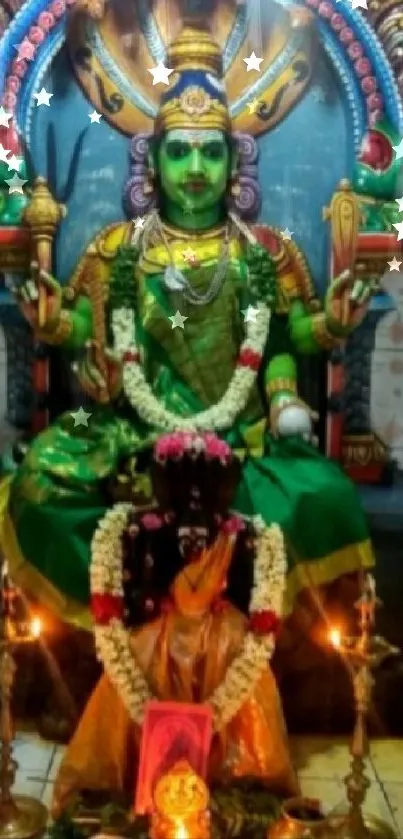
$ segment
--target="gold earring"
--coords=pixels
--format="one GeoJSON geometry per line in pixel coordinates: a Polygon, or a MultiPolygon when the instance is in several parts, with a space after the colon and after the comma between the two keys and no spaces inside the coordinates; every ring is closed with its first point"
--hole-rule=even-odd
{"type": "Polygon", "coordinates": [[[155,186],[154,182],[155,180],[155,171],[153,168],[149,168],[146,178],[144,182],[143,191],[145,195],[151,194],[154,190],[155,186]]]}
{"type": "Polygon", "coordinates": [[[239,181],[239,176],[238,172],[234,172],[231,176],[231,183],[230,190],[231,194],[234,198],[239,196],[241,191],[241,187],[239,181]]]}

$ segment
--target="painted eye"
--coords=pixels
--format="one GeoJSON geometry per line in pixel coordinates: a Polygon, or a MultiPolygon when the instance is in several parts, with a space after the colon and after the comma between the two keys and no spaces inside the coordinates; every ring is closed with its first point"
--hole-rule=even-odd
{"type": "Polygon", "coordinates": [[[190,145],[179,140],[175,141],[168,142],[167,148],[167,152],[169,157],[174,160],[179,160],[184,158],[189,155],[190,149],[190,145]]]}
{"type": "Polygon", "coordinates": [[[222,143],[217,141],[218,142],[211,142],[207,144],[203,147],[203,151],[204,157],[210,160],[221,160],[224,156],[224,147],[222,143]]]}
{"type": "Polygon", "coordinates": [[[385,135],[375,130],[370,130],[365,136],[363,140],[359,161],[376,171],[386,171],[392,163],[393,157],[393,152],[391,143],[385,135]]]}

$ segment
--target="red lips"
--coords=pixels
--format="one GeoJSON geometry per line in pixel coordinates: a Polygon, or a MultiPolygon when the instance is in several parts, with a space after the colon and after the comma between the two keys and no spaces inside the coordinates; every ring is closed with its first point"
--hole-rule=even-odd
{"type": "Polygon", "coordinates": [[[186,182],[185,187],[187,191],[197,193],[201,192],[206,188],[207,184],[205,180],[200,180],[194,179],[196,180],[190,180],[186,182]]]}

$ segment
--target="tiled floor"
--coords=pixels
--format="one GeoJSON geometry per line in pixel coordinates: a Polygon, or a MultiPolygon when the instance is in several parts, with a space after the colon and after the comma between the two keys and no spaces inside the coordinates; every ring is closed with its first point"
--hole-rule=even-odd
{"type": "MultiPolygon", "coordinates": [[[[321,799],[326,810],[342,811],[345,800],[342,780],[347,772],[349,764],[348,746],[345,741],[338,739],[327,739],[308,737],[299,737],[292,740],[293,753],[301,781],[302,791],[308,796],[321,799]]],[[[377,740],[372,745],[367,774],[371,784],[367,798],[366,810],[373,815],[386,821],[392,826],[399,839],[403,839],[403,740],[377,740]]],[[[17,737],[15,748],[15,757],[19,765],[15,791],[41,798],[46,805],[50,806],[53,784],[64,748],[47,743],[30,735],[22,734],[17,737]]]]}

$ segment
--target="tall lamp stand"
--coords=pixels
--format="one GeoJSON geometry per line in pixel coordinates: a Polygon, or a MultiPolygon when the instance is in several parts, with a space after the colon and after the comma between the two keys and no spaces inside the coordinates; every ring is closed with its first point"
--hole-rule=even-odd
{"type": "Polygon", "coordinates": [[[36,621],[17,621],[13,612],[16,600],[20,594],[9,582],[7,573],[3,565],[2,576],[1,601],[0,674],[0,744],[1,748],[0,763],[0,839],[30,839],[43,833],[47,825],[48,813],[42,802],[32,797],[18,794],[11,794],[18,766],[14,759],[12,746],[14,734],[14,729],[11,708],[11,701],[16,669],[13,652],[16,645],[31,643],[37,640],[40,628],[36,621]]]}

